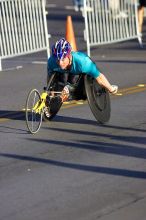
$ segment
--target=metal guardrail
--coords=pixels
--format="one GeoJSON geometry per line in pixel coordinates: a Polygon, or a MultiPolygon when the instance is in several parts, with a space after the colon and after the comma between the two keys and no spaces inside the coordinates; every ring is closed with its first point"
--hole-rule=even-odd
{"type": "Polygon", "coordinates": [[[85,17],[85,39],[87,43],[87,52],[89,56],[90,54],[90,47],[100,45],[112,43],[138,38],[140,45],[141,43],[141,38],[138,29],[137,3],[137,0],[121,0],[123,1],[117,0],[84,0],[84,12],[83,16],[85,17]]]}
{"type": "Polygon", "coordinates": [[[0,39],[0,70],[2,70],[2,66],[1,63],[2,59],[9,58],[16,56],[23,55],[30,53],[38,52],[43,50],[47,50],[48,57],[50,56],[49,39],[47,28],[46,13],[45,8],[46,0],[0,0],[0,28],[1,32],[0,39]]]}

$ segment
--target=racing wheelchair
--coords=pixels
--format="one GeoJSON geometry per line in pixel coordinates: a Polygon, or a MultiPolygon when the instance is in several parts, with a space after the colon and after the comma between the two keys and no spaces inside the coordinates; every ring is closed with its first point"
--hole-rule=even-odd
{"type": "MultiPolygon", "coordinates": [[[[34,134],[38,132],[41,126],[43,120],[48,121],[52,120],[56,115],[60,109],[63,103],[62,102],[60,97],[62,92],[62,90],[59,85],[59,73],[57,72],[53,72],[48,80],[47,87],[44,87],[44,91],[40,94],[40,92],[36,89],[32,89],[29,93],[27,97],[25,110],[26,120],[27,127],[30,133],[34,134]],[[47,116],[46,113],[46,107],[47,109],[47,116]]],[[[94,116],[98,123],[103,124],[110,120],[110,115],[111,110],[110,105],[110,97],[108,91],[97,83],[95,79],[88,75],[80,74],[78,79],[74,85],[74,89],[72,93],[71,91],[72,100],[87,100],[89,104],[91,110],[94,116]]]]}

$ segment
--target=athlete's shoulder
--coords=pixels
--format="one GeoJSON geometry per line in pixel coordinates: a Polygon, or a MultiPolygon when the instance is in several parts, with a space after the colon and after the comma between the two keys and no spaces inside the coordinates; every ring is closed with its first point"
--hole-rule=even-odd
{"type": "Polygon", "coordinates": [[[88,55],[80,51],[75,51],[77,52],[72,51],[71,53],[73,57],[80,57],[78,58],[84,57],[82,58],[88,57],[88,55]]]}
{"type": "Polygon", "coordinates": [[[51,55],[48,59],[48,65],[50,63],[54,63],[55,61],[55,60],[54,56],[51,55]]]}
{"type": "Polygon", "coordinates": [[[48,63],[47,61],[48,67],[49,69],[53,69],[57,67],[56,58],[55,60],[54,56],[50,56],[48,59],[48,63]]]}
{"type": "Polygon", "coordinates": [[[72,52],[73,60],[73,62],[78,63],[80,65],[84,66],[86,62],[90,62],[88,61],[89,59],[88,55],[82,52],[78,51],[76,52],[72,52]]]}

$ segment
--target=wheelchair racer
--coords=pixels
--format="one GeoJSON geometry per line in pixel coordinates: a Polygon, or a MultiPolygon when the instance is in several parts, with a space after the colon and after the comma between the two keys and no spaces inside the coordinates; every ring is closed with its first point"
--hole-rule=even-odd
{"type": "Polygon", "coordinates": [[[60,73],[60,77],[59,82],[62,87],[62,92],[61,96],[62,102],[66,101],[69,97],[72,86],[77,80],[79,76],[79,74],[86,74],[96,79],[97,83],[108,90],[110,94],[116,94],[118,90],[118,86],[114,85],[111,85],[110,83],[104,75],[105,74],[101,73],[95,63],[91,60],[89,56],[82,52],[73,52],[70,44],[66,39],[62,38],[59,40],[53,45],[52,50],[52,55],[49,57],[48,62],[47,69],[48,67],[48,79],[53,72],[58,72],[60,73]]]}

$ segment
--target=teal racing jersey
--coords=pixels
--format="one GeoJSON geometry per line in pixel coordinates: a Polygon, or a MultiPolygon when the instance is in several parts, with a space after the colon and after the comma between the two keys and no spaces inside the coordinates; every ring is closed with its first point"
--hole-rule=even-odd
{"type": "Polygon", "coordinates": [[[77,75],[80,74],[86,74],[92,76],[93,78],[97,78],[100,74],[100,72],[95,63],[91,60],[89,56],[82,52],[71,52],[72,56],[72,62],[71,66],[69,70],[65,70],[61,69],[59,65],[58,65],[54,56],[51,56],[48,60],[48,74],[54,72],[56,72],[65,73],[66,71],[70,73],[71,74],[77,75]]]}

